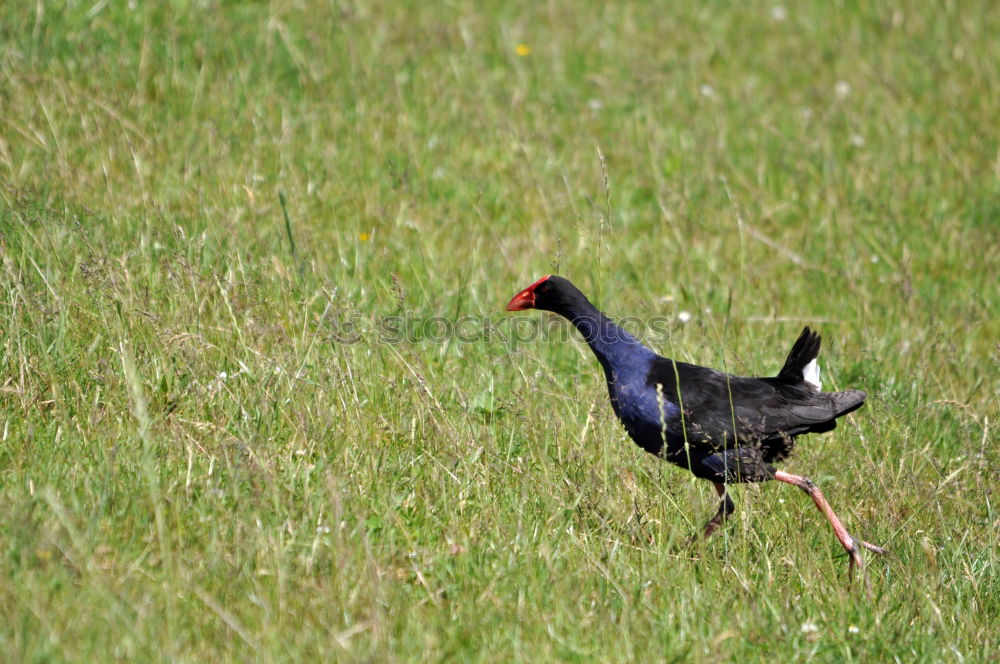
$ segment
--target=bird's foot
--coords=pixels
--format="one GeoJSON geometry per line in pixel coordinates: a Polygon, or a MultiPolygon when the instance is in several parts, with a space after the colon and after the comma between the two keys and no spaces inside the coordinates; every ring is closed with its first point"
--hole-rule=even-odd
{"type": "Polygon", "coordinates": [[[703,543],[707,541],[708,537],[701,532],[696,532],[684,541],[684,545],[680,548],[689,554],[696,555],[698,550],[703,543]]]}
{"type": "Polygon", "coordinates": [[[855,568],[859,571],[859,574],[864,580],[867,592],[871,596],[872,589],[872,585],[864,566],[864,560],[861,554],[860,548],[857,540],[854,540],[851,545],[847,550],[849,561],[849,567],[848,571],[849,583],[853,585],[855,568]]]}
{"type": "Polygon", "coordinates": [[[865,569],[864,560],[861,554],[861,547],[881,555],[888,554],[888,550],[884,548],[859,539],[851,537],[851,546],[845,546],[849,557],[849,580],[853,582],[854,569],[858,569],[860,574],[864,579],[867,591],[870,597],[872,590],[872,586],[871,581],[865,569]]]}
{"type": "Polygon", "coordinates": [[[873,552],[881,555],[885,555],[889,553],[887,549],[870,543],[863,540],[854,540],[858,543],[865,548],[873,552]]]}

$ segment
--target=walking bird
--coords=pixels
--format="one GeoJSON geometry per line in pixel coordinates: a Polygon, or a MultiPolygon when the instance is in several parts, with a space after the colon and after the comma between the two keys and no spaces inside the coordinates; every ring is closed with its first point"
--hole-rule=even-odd
{"type": "Polygon", "coordinates": [[[827,432],[835,428],[837,419],[861,407],[867,395],[861,391],[822,392],[817,361],[821,337],[805,326],[778,374],[773,377],[741,377],[659,356],[601,312],[567,279],[549,274],[512,297],[506,310],[543,309],[567,318],[582,335],[603,368],[613,410],[631,438],[643,449],[692,472],[695,476],[713,482],[720,499],[718,510],[704,527],[703,536],[707,538],[733,513],[735,506],[726,488],[730,484],[775,480],[793,485],[806,492],[830,523],[838,540],[849,555],[849,576],[855,568],[863,569],[862,547],[882,555],[887,550],[851,536],[816,485],[811,479],[778,470],[773,464],[789,457],[798,435],[827,432]]]}

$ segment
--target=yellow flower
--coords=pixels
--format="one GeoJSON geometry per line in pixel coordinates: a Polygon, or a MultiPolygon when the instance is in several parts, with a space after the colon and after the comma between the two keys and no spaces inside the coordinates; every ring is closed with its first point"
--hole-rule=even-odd
{"type": "Polygon", "coordinates": [[[361,242],[368,242],[371,236],[367,233],[361,232],[358,237],[361,242]]]}
{"type": "Polygon", "coordinates": [[[528,56],[531,52],[531,47],[524,43],[520,43],[516,45],[515,51],[518,56],[523,57],[528,56]]]}

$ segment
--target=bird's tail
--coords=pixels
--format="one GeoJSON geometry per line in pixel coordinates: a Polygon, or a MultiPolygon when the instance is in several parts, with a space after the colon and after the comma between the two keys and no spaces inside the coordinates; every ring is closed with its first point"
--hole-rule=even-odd
{"type": "Polygon", "coordinates": [[[816,360],[820,349],[821,337],[806,326],[793,346],[782,368],[776,378],[784,383],[798,384],[804,381],[817,391],[821,389],[818,364],[816,360]]]}

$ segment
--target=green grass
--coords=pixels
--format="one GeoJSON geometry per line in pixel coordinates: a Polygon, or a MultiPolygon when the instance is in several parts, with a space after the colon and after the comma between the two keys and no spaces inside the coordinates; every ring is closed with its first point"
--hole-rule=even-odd
{"type": "Polygon", "coordinates": [[[12,661],[675,661],[982,662],[1000,658],[1000,520],[997,509],[1000,360],[1000,8],[994,3],[789,3],[783,17],[773,3],[654,3],[70,2],[0,3],[0,651],[12,661]],[[737,514],[720,536],[690,556],[681,544],[715,509],[712,487],[638,450],[613,419],[597,363],[563,325],[549,340],[385,340],[376,328],[385,315],[503,321],[502,305],[518,288],[556,269],[575,281],[612,315],[672,320],[655,345],[665,354],[746,374],[774,373],[804,322],[822,331],[825,385],[868,390],[868,405],[830,435],[803,438],[786,468],[815,478],[853,533],[891,548],[891,556],[870,560],[871,597],[846,582],[846,559],[822,518],[802,493],[776,483],[736,489],[737,514]],[[348,321],[359,338],[342,342],[348,321]]]}

